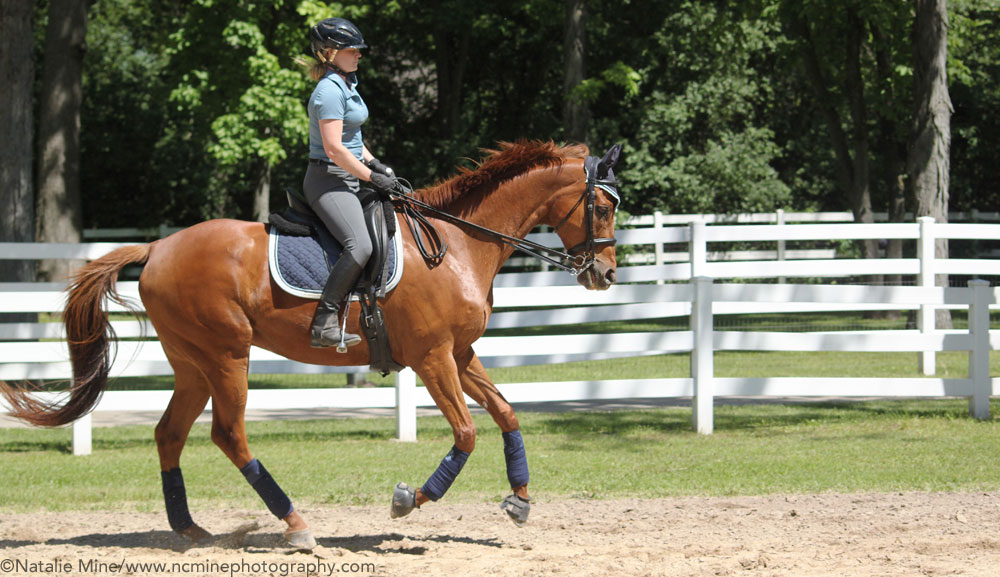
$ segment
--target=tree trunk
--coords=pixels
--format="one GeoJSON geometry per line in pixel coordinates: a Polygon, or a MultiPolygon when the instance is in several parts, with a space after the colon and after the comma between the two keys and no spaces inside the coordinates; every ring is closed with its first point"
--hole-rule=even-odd
{"type": "MultiPolygon", "coordinates": [[[[34,81],[33,28],[34,3],[21,0],[0,0],[0,104],[0,167],[0,231],[0,242],[30,242],[34,240],[33,141],[32,90],[34,81]]],[[[34,280],[35,261],[0,260],[0,282],[29,282],[34,280]]]]}
{"type": "Polygon", "coordinates": [[[793,22],[794,33],[800,36],[803,59],[807,76],[826,126],[837,163],[837,169],[836,173],[838,184],[845,193],[850,193],[852,179],[852,163],[847,136],[843,129],[839,112],[832,102],[832,96],[822,73],[822,69],[809,26],[808,20],[802,17],[793,22]]]}
{"type": "MultiPolygon", "coordinates": [[[[801,37],[805,69],[827,127],[837,163],[838,184],[845,193],[856,221],[864,223],[874,223],[870,191],[869,142],[863,80],[861,68],[861,55],[865,29],[864,22],[852,8],[847,13],[848,33],[845,56],[845,90],[852,124],[850,138],[843,128],[841,118],[826,80],[823,75],[819,57],[808,23],[804,17],[793,23],[795,32],[801,37]]],[[[864,258],[879,258],[877,240],[868,240],[861,243],[864,258]]],[[[873,284],[881,284],[882,276],[872,277],[873,284]]]]}
{"type": "Polygon", "coordinates": [[[471,26],[464,26],[456,33],[448,28],[445,23],[437,21],[433,33],[436,48],[435,55],[437,82],[438,118],[442,137],[450,138],[459,133],[462,104],[462,91],[465,72],[469,59],[469,45],[471,37],[471,26]]]}
{"type": "MultiPolygon", "coordinates": [[[[861,65],[861,54],[866,28],[864,22],[852,7],[847,12],[848,29],[847,50],[845,62],[845,86],[851,115],[853,156],[850,171],[850,197],[852,210],[857,222],[866,223],[874,223],[874,214],[872,208],[870,184],[868,125],[861,65]]],[[[878,243],[877,239],[862,240],[863,256],[867,259],[879,258],[878,243]]],[[[882,275],[874,275],[871,279],[872,284],[882,284],[882,275]]]]}
{"type": "MultiPolygon", "coordinates": [[[[82,100],[82,74],[89,0],[50,0],[43,66],[43,79],[39,111],[39,184],[36,234],[39,242],[54,242],[77,243],[81,241],[82,215],[80,192],[80,111],[82,100]]],[[[52,281],[65,280],[78,262],[64,260],[48,260],[39,262],[39,279],[52,281]]]]}
{"type": "MultiPolygon", "coordinates": [[[[879,130],[881,137],[879,148],[883,163],[883,182],[888,192],[888,205],[889,223],[904,223],[906,208],[906,181],[905,138],[896,137],[900,132],[900,124],[893,114],[882,114],[879,119],[879,130]]],[[[894,68],[891,48],[888,44],[888,40],[876,24],[872,22],[871,29],[875,50],[877,75],[882,83],[881,90],[884,95],[884,108],[891,110],[895,108],[898,96],[893,90],[892,77],[894,68]]],[[[903,256],[903,239],[889,239],[887,244],[886,258],[900,260],[903,256]]],[[[885,277],[887,285],[902,285],[902,275],[888,275],[885,277]]],[[[897,311],[893,316],[899,317],[897,311]]]]}
{"type": "Polygon", "coordinates": [[[566,141],[587,142],[590,115],[588,104],[574,97],[573,93],[576,87],[581,84],[585,76],[585,59],[586,37],[585,21],[586,15],[586,0],[565,0],[564,72],[564,99],[563,118],[566,141]]]}
{"type": "MultiPolygon", "coordinates": [[[[914,197],[916,216],[932,216],[936,222],[948,222],[950,152],[950,118],[953,111],[947,85],[947,35],[948,21],[945,0],[917,0],[912,39],[914,78],[914,111],[908,162],[908,174],[914,197]]],[[[935,249],[935,256],[939,259],[948,258],[948,240],[938,240],[935,249]]],[[[948,309],[938,310],[938,328],[951,328],[948,309]]],[[[938,275],[936,281],[939,286],[948,286],[948,275],[938,275]]]]}
{"type": "Polygon", "coordinates": [[[254,195],[253,218],[259,222],[266,222],[270,213],[269,203],[270,189],[270,163],[264,159],[259,159],[258,163],[257,180],[254,195]]]}

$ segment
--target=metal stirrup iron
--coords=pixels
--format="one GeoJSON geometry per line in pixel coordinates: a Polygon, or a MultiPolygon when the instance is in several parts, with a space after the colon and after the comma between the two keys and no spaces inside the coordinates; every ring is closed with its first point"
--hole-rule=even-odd
{"type": "Polygon", "coordinates": [[[342,323],[340,340],[336,347],[337,353],[344,354],[348,352],[348,347],[345,341],[347,333],[347,321],[349,313],[351,301],[351,296],[348,294],[344,308],[343,320],[342,323]]]}

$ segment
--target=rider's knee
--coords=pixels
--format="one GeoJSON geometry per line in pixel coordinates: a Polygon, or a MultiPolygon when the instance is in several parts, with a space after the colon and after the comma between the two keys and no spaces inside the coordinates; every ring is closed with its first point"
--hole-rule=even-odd
{"type": "Polygon", "coordinates": [[[344,247],[346,253],[348,253],[355,262],[361,266],[366,265],[373,252],[372,244],[370,239],[366,237],[361,237],[344,247]]]}

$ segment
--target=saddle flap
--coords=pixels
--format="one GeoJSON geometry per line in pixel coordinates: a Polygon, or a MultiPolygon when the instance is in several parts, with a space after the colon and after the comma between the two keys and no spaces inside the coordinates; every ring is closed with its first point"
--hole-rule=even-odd
{"type": "Polygon", "coordinates": [[[387,232],[385,208],[383,202],[372,202],[366,206],[363,202],[365,223],[372,243],[372,254],[366,266],[363,280],[367,280],[373,288],[378,289],[378,282],[380,278],[387,258],[387,249],[389,237],[387,232]]]}

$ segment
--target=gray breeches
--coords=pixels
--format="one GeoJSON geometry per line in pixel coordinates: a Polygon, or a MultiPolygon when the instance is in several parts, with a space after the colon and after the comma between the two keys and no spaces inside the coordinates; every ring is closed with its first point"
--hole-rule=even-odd
{"type": "Polygon", "coordinates": [[[310,206],[317,214],[331,233],[343,246],[345,255],[350,255],[353,261],[362,267],[368,262],[372,252],[372,245],[364,220],[363,210],[357,195],[360,186],[357,178],[336,165],[317,164],[310,162],[303,183],[304,193],[310,206]]]}

